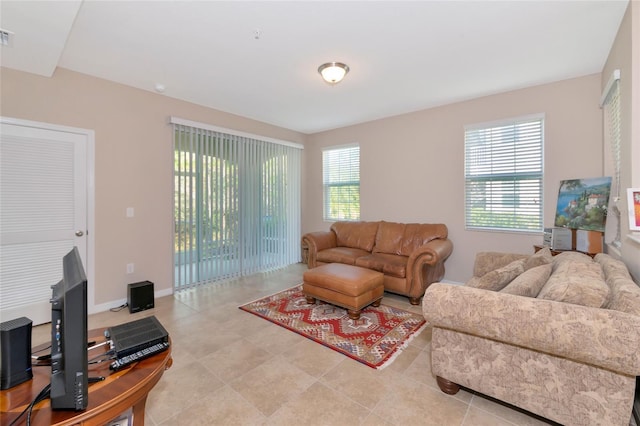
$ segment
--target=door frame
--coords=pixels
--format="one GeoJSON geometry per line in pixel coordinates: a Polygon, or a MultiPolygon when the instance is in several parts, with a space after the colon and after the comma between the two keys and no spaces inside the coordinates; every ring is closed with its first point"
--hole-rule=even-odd
{"type": "Polygon", "coordinates": [[[86,159],[87,173],[87,231],[87,248],[85,270],[88,282],[87,291],[87,308],[89,314],[96,313],[95,292],[95,134],[94,130],[73,127],[9,117],[0,116],[0,123],[33,128],[78,134],[86,137],[87,143],[87,155],[86,159]]]}

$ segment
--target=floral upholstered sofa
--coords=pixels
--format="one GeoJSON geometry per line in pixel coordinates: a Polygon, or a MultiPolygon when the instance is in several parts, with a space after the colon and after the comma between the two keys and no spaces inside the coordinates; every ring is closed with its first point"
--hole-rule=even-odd
{"type": "Polygon", "coordinates": [[[552,258],[547,249],[530,256],[484,252],[476,256],[473,278],[465,285],[434,283],[427,290],[422,304],[424,316],[433,327],[431,347],[432,370],[442,391],[453,394],[463,386],[506,402],[565,425],[628,425],[632,413],[636,376],[640,375],[640,287],[633,282],[625,265],[606,254],[597,254],[594,259],[576,252],[566,252],[552,258]]]}
{"type": "Polygon", "coordinates": [[[410,303],[418,305],[428,285],[444,278],[444,262],[452,252],[453,244],[448,238],[448,230],[445,224],[433,224],[401,223],[381,221],[371,222],[360,221],[356,222],[336,222],[332,224],[329,231],[307,233],[302,238],[302,245],[308,247],[308,269],[330,263],[339,263],[358,266],[384,273],[384,290],[409,297],[410,303]]]}

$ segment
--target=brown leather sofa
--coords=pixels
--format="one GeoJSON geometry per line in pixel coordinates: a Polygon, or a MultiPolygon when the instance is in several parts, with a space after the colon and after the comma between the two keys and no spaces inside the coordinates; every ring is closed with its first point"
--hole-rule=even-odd
{"type": "Polygon", "coordinates": [[[359,266],[384,273],[384,287],[386,291],[408,296],[412,305],[418,305],[427,288],[431,283],[439,281],[444,277],[444,262],[452,252],[453,244],[448,238],[448,230],[445,224],[407,224],[383,221],[373,222],[337,222],[332,224],[329,231],[307,233],[302,238],[302,244],[308,248],[308,268],[312,268],[329,263],[339,263],[359,266]]]}

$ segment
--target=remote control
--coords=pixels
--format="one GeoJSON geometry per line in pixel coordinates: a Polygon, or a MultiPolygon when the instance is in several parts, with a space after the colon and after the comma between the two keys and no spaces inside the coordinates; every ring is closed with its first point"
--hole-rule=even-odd
{"type": "Polygon", "coordinates": [[[133,353],[118,359],[117,359],[110,364],[110,369],[116,371],[126,366],[149,357],[165,350],[169,347],[169,342],[162,342],[133,353]]]}

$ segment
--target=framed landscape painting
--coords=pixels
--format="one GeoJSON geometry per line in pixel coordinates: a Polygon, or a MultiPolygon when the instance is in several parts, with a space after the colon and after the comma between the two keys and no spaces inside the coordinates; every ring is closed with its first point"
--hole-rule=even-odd
{"type": "Polygon", "coordinates": [[[629,223],[630,231],[640,231],[640,188],[627,188],[628,196],[629,223]]]}
{"type": "Polygon", "coordinates": [[[604,232],[610,193],[611,183],[611,177],[600,177],[596,178],[563,180],[560,183],[554,226],[559,227],[565,227],[569,228],[604,232]]]}

